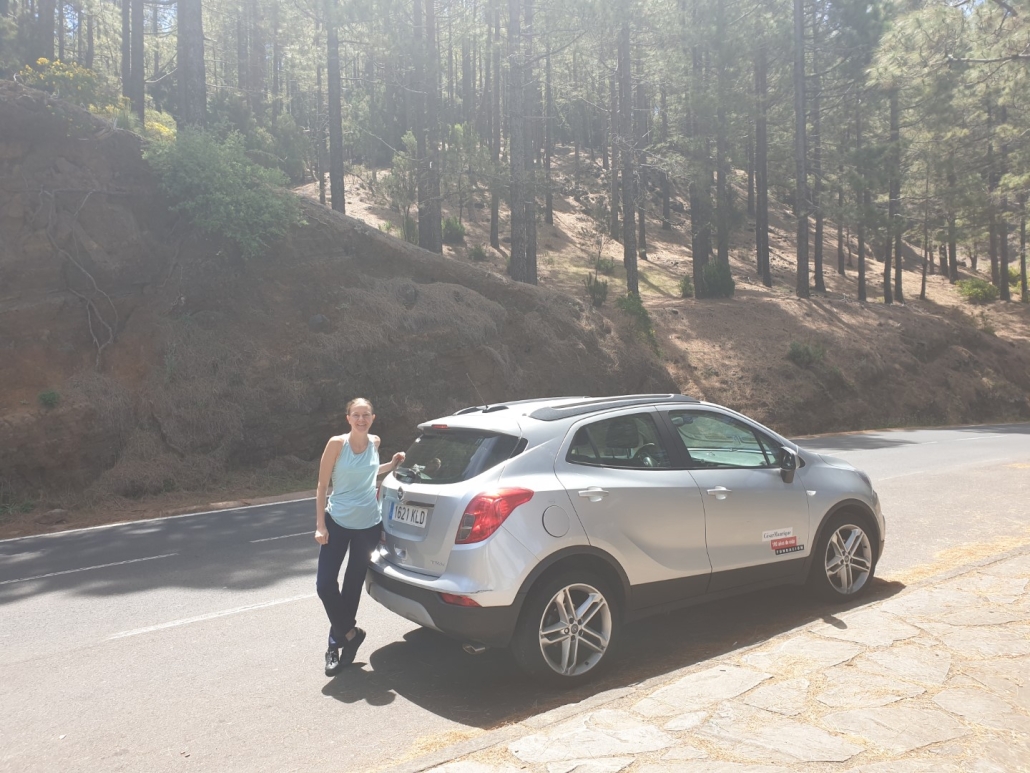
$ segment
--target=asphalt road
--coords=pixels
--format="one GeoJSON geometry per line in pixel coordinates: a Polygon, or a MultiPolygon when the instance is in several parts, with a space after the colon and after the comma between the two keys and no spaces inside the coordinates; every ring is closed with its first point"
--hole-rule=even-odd
{"type": "MultiPolygon", "coordinates": [[[[698,607],[631,625],[617,666],[601,682],[572,693],[549,693],[526,681],[504,651],[469,657],[453,642],[392,615],[364,597],[358,620],[370,632],[355,665],[333,681],[321,674],[326,625],[314,588],[313,502],[308,500],[0,542],[0,771],[363,771],[384,767],[504,723],[760,641],[833,612],[794,589],[775,589],[727,603],[698,607]]],[[[880,432],[803,440],[806,447],[848,459],[871,475],[888,518],[888,540],[873,598],[895,593],[913,580],[1030,540],[1030,424],[951,429],[880,432]]]]}

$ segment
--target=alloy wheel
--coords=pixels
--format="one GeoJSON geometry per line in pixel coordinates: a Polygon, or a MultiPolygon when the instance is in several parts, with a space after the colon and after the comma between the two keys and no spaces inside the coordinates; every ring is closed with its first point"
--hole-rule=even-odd
{"type": "Polygon", "coordinates": [[[608,602],[602,593],[590,585],[581,583],[565,585],[553,596],[544,609],[539,628],[539,646],[545,662],[556,674],[572,677],[586,673],[600,662],[608,648],[613,629],[612,614],[608,602]]]}
{"type": "Polygon", "coordinates": [[[873,565],[873,552],[869,538],[862,528],[853,524],[844,524],[835,531],[828,541],[825,554],[824,563],[827,579],[836,592],[844,596],[856,594],[865,586],[871,576],[873,565]]]}

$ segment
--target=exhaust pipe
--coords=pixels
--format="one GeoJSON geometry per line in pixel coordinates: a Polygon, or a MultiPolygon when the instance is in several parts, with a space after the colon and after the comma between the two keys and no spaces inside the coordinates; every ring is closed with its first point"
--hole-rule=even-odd
{"type": "Polygon", "coordinates": [[[469,655],[479,655],[483,653],[487,650],[486,646],[482,644],[470,642],[467,642],[462,645],[462,649],[469,655]]]}

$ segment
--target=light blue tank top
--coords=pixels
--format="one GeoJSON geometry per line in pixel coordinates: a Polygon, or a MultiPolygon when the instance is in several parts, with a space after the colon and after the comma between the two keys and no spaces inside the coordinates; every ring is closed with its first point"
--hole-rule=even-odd
{"type": "Polygon", "coordinates": [[[348,441],[345,440],[331,475],[333,491],[329,498],[327,510],[336,524],[349,529],[362,529],[369,528],[381,522],[381,508],[376,496],[375,482],[380,462],[377,450],[370,437],[368,446],[363,453],[354,454],[348,441]]]}

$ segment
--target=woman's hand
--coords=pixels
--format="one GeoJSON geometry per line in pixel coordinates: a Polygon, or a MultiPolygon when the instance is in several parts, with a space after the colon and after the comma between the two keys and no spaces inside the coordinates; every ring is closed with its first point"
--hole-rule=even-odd
{"type": "Polygon", "coordinates": [[[405,452],[398,452],[393,455],[392,460],[393,469],[395,469],[404,461],[405,457],[405,452]]]}
{"type": "Polygon", "coordinates": [[[323,545],[327,544],[329,540],[328,530],[324,527],[316,527],[315,535],[315,540],[318,544],[323,545]]]}

